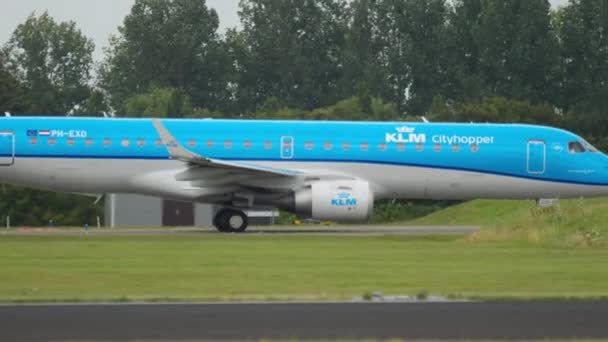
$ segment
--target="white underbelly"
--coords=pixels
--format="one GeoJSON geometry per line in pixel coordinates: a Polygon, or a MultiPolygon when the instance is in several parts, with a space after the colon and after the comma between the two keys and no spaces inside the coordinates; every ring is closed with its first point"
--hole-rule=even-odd
{"type": "MultiPolygon", "coordinates": [[[[257,162],[266,166],[310,172],[317,174],[343,175],[370,181],[376,198],[448,199],[498,198],[513,199],[542,198],[559,198],[608,195],[608,187],[537,180],[527,178],[498,175],[467,171],[420,167],[378,164],[358,163],[312,162],[274,161],[276,162],[257,162]]],[[[193,200],[205,194],[185,183],[176,181],[172,175],[175,170],[185,169],[186,165],[180,161],[164,160],[130,159],[18,158],[12,166],[0,167],[0,181],[54,191],[78,193],[135,193],[193,200]],[[152,173],[161,174],[167,172],[167,177],[160,177],[164,183],[162,189],[155,181],[145,182],[145,175],[152,173]]]]}
{"type": "Polygon", "coordinates": [[[591,185],[538,180],[529,178],[500,175],[468,171],[435,168],[380,164],[358,163],[328,163],[316,162],[312,163],[292,162],[272,162],[263,164],[270,166],[297,169],[302,171],[317,170],[324,170],[367,180],[371,182],[377,199],[388,198],[435,199],[469,199],[480,198],[513,199],[566,198],[608,195],[608,187],[591,185]]]}

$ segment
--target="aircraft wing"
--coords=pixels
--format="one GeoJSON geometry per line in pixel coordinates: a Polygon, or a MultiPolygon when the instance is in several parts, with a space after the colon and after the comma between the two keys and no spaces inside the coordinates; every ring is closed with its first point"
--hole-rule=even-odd
{"type": "Polygon", "coordinates": [[[222,169],[234,172],[248,174],[260,174],[270,176],[278,176],[289,177],[301,175],[303,173],[293,170],[275,168],[249,163],[228,161],[204,157],[189,150],[180,145],[175,138],[163,124],[157,119],[152,119],[153,123],[163,143],[167,148],[170,158],[182,161],[194,166],[204,167],[214,169],[222,169]]]}
{"type": "Polygon", "coordinates": [[[267,199],[283,198],[286,192],[293,191],[300,189],[320,180],[335,180],[354,179],[353,175],[343,174],[330,169],[321,169],[317,168],[296,170],[257,164],[253,162],[242,162],[230,161],[206,157],[196,153],[179,144],[177,140],[159,119],[152,119],[153,124],[162,142],[166,147],[170,158],[184,163],[185,168],[148,172],[132,179],[133,185],[153,194],[162,194],[167,197],[180,198],[203,202],[243,206],[248,207],[252,206],[254,198],[267,199]]]}

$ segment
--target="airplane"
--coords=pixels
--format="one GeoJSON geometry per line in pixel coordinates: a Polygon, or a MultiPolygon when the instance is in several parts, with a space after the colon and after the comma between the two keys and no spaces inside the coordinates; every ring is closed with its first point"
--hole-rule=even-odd
{"type": "Polygon", "coordinates": [[[247,209],[272,206],[314,219],[347,222],[365,221],[371,216],[375,200],[400,198],[417,199],[525,199],[589,197],[608,195],[608,158],[579,136],[564,130],[550,127],[518,124],[298,121],[191,119],[149,119],[54,117],[12,117],[0,117],[0,182],[59,192],[94,195],[109,193],[133,193],[177,200],[215,204],[220,206],[213,219],[214,225],[221,232],[243,232],[248,226],[247,209]]]}

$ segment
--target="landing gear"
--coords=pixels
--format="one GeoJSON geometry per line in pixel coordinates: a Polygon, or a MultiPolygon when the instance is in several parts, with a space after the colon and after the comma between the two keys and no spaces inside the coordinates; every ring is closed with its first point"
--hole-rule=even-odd
{"type": "Polygon", "coordinates": [[[248,225],[248,219],[246,215],[243,211],[229,208],[225,208],[219,210],[216,214],[213,220],[213,224],[219,231],[224,232],[241,232],[245,231],[248,225]]]}

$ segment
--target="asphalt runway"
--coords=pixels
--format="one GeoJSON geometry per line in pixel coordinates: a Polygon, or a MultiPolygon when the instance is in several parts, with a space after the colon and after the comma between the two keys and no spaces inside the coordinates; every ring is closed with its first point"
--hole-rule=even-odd
{"type": "Polygon", "coordinates": [[[608,338],[608,302],[563,301],[559,302],[469,302],[401,303],[249,304],[174,304],[34,305],[0,306],[0,339],[4,341],[82,340],[223,340],[263,339],[366,339],[370,338],[439,339],[587,339],[608,338]]]}
{"type": "MultiPolygon", "coordinates": [[[[305,225],[301,226],[252,226],[245,232],[231,235],[247,236],[268,234],[301,235],[410,235],[416,236],[425,235],[468,235],[479,229],[474,226],[402,226],[380,225],[338,225],[334,226],[312,225],[305,225]]],[[[214,234],[227,234],[218,232],[215,228],[185,228],[118,228],[114,229],[102,228],[91,228],[85,233],[91,235],[168,235],[191,234],[195,235],[214,234]]],[[[0,229],[0,235],[17,235],[21,236],[36,235],[84,235],[86,230],[74,228],[67,229],[47,228],[23,228],[0,229]]]]}

